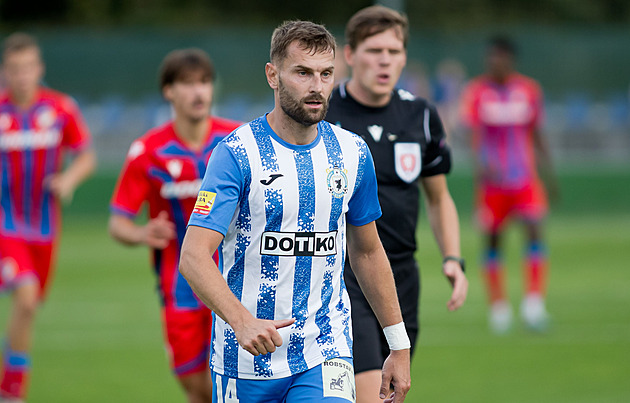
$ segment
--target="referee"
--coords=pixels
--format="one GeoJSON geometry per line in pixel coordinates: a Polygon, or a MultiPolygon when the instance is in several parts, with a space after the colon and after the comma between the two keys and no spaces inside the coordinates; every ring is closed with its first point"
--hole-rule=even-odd
{"type": "MultiPolygon", "coordinates": [[[[414,258],[416,247],[415,237],[418,219],[420,183],[426,196],[426,205],[431,227],[443,256],[443,272],[453,286],[453,292],[447,306],[450,311],[460,308],[466,299],[468,284],[464,271],[464,262],[460,255],[460,237],[457,211],[448,189],[445,175],[451,169],[451,157],[440,118],[432,105],[395,86],[406,63],[406,48],[408,36],[408,21],[404,15],[383,6],[371,6],[357,12],[346,24],[344,56],[351,71],[351,79],[334,89],[326,120],[362,136],[368,145],[373,156],[378,182],[378,195],[383,214],[377,221],[378,232],[391,264],[406,329],[411,341],[412,351],[419,331],[418,310],[420,286],[418,266],[414,258]]],[[[352,271],[346,261],[345,279],[352,306],[355,375],[358,403],[379,402],[380,370],[389,352],[385,336],[352,271]]]]}

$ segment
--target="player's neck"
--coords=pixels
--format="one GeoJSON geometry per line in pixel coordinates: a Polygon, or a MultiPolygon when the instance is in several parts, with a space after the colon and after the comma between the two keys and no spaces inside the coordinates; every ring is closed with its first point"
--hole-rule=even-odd
{"type": "Polygon", "coordinates": [[[193,150],[198,150],[202,148],[208,132],[209,130],[209,119],[205,118],[200,120],[194,120],[177,117],[174,120],[174,126],[176,135],[190,148],[193,150]]]}
{"type": "Polygon", "coordinates": [[[381,107],[386,106],[390,102],[391,98],[391,91],[389,91],[385,94],[376,94],[361,86],[358,80],[350,79],[346,85],[346,90],[351,96],[355,100],[359,103],[365,106],[372,107],[381,107]]]}
{"type": "Polygon", "coordinates": [[[290,144],[299,145],[306,145],[311,143],[317,138],[317,124],[306,126],[299,123],[290,117],[277,105],[267,116],[267,121],[274,132],[282,139],[290,144]]]}
{"type": "Polygon", "coordinates": [[[37,93],[37,89],[31,91],[19,93],[11,92],[10,94],[11,102],[21,110],[25,110],[31,107],[35,102],[37,93]]]}
{"type": "Polygon", "coordinates": [[[513,73],[512,71],[508,72],[491,74],[489,76],[492,81],[499,85],[505,85],[509,80],[512,77],[513,73]]]}

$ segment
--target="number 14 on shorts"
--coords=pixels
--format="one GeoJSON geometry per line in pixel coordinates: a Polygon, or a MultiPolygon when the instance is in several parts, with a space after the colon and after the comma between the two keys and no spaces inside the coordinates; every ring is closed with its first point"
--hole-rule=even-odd
{"type": "Polygon", "coordinates": [[[228,379],[224,396],[223,393],[222,376],[216,376],[216,381],[217,391],[216,389],[217,397],[217,403],[238,403],[239,401],[236,391],[236,379],[232,378],[228,378],[228,379]]]}

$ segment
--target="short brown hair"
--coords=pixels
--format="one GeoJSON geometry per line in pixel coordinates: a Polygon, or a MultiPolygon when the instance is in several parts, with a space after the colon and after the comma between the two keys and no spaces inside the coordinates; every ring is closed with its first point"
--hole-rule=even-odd
{"type": "Polygon", "coordinates": [[[270,59],[272,63],[276,63],[285,59],[287,55],[287,50],[291,43],[297,41],[303,49],[310,51],[313,54],[330,50],[334,53],[336,49],[336,44],[334,36],[322,25],[308,21],[294,20],[284,22],[274,30],[271,41],[270,54],[270,59]]]}
{"type": "Polygon", "coordinates": [[[369,37],[383,32],[389,29],[399,27],[405,49],[406,48],[409,36],[409,24],[406,15],[400,13],[392,9],[379,5],[375,5],[360,10],[351,17],[346,26],[345,35],[346,43],[354,50],[363,41],[369,37]]]}
{"type": "Polygon", "coordinates": [[[215,71],[214,66],[208,54],[202,50],[197,48],[190,48],[188,49],[182,49],[174,50],[167,54],[160,66],[160,85],[162,89],[166,86],[172,84],[183,76],[187,72],[200,70],[212,83],[215,79],[215,71]]]}
{"type": "Polygon", "coordinates": [[[37,41],[34,36],[21,32],[16,32],[7,37],[3,42],[2,52],[3,57],[11,53],[33,48],[40,51],[40,48],[37,41]]]}

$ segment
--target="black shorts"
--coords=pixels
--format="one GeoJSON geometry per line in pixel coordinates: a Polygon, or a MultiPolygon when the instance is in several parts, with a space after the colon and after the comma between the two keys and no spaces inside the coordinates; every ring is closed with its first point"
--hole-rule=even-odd
{"type": "MultiPolygon", "coordinates": [[[[353,356],[355,373],[376,369],[380,370],[390,351],[381,327],[376,317],[362,292],[355,276],[347,261],[344,271],[344,278],[351,302],[351,312],[353,331],[353,356]]],[[[413,353],[419,331],[419,317],[420,276],[416,261],[413,258],[399,262],[391,262],[400,305],[407,332],[411,342],[411,353],[413,353]]]]}

